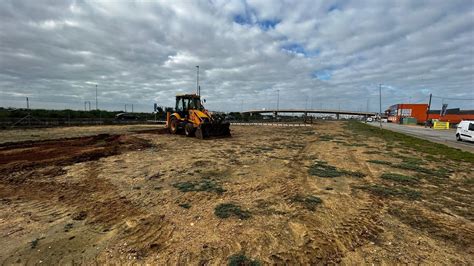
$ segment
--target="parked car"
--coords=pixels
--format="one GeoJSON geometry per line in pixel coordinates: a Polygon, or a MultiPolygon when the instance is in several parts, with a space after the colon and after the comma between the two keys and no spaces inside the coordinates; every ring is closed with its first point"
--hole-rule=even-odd
{"type": "Polygon", "coordinates": [[[456,139],[459,141],[474,141],[474,121],[462,121],[458,124],[456,132],[456,139]]]}

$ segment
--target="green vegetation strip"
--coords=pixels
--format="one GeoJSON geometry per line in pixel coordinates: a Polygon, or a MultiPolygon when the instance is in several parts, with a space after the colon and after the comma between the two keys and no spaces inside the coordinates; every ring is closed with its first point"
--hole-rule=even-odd
{"type": "Polygon", "coordinates": [[[219,194],[221,194],[227,190],[224,189],[214,181],[212,180],[204,179],[197,181],[181,182],[173,184],[174,187],[178,189],[182,192],[189,192],[193,191],[198,192],[204,191],[209,192],[213,192],[219,194]]]}
{"type": "Polygon", "coordinates": [[[378,185],[366,185],[364,186],[355,186],[355,188],[367,191],[377,196],[384,197],[399,197],[408,199],[412,200],[416,200],[421,198],[421,193],[415,190],[410,189],[402,187],[390,187],[378,185]]]}
{"type": "Polygon", "coordinates": [[[418,178],[404,175],[395,173],[385,173],[381,175],[381,178],[384,179],[393,181],[401,183],[414,183],[418,182],[418,178]]]}
{"type": "Polygon", "coordinates": [[[330,141],[334,139],[334,137],[330,135],[320,135],[318,139],[321,141],[330,141]]]}
{"type": "Polygon", "coordinates": [[[368,160],[367,162],[373,163],[375,164],[388,165],[392,165],[392,163],[387,161],[379,160],[368,160]]]}
{"type": "Polygon", "coordinates": [[[448,178],[452,171],[445,168],[429,169],[420,165],[425,163],[421,159],[415,158],[403,157],[402,163],[392,163],[387,161],[379,160],[369,160],[366,162],[383,165],[387,165],[395,168],[412,171],[426,175],[431,176],[444,178],[448,178]]]}
{"type": "Polygon", "coordinates": [[[315,164],[310,167],[309,172],[310,175],[322,177],[327,178],[332,178],[341,176],[346,175],[354,177],[361,178],[365,176],[365,174],[355,171],[350,171],[342,170],[330,165],[323,161],[316,161],[315,164]]]}
{"type": "Polygon", "coordinates": [[[241,207],[236,205],[232,203],[222,203],[224,204],[220,204],[216,207],[214,212],[216,216],[222,219],[229,218],[232,216],[235,216],[242,220],[247,219],[249,219],[251,216],[250,212],[241,209],[241,207]]]}
{"type": "Polygon", "coordinates": [[[190,209],[191,207],[191,205],[187,203],[182,203],[184,204],[179,204],[179,206],[185,209],[190,209]]]}
{"type": "Polygon", "coordinates": [[[231,266],[259,266],[261,265],[259,261],[250,259],[243,254],[237,254],[233,255],[228,258],[228,265],[231,266]]]}
{"type": "Polygon", "coordinates": [[[369,137],[377,137],[382,139],[389,143],[398,142],[402,148],[406,148],[416,150],[416,151],[432,155],[438,155],[446,159],[457,161],[462,161],[474,163],[474,154],[472,153],[449,147],[445,145],[436,143],[410,136],[400,133],[367,125],[363,123],[355,121],[348,121],[347,126],[349,131],[369,137]]]}
{"type": "Polygon", "coordinates": [[[322,202],[322,200],[318,197],[312,195],[306,196],[300,195],[296,195],[296,196],[292,198],[292,201],[302,204],[306,209],[313,211],[315,211],[317,206],[321,204],[322,202]]]}
{"type": "Polygon", "coordinates": [[[393,166],[393,167],[401,169],[408,170],[420,173],[437,177],[441,177],[445,178],[449,177],[449,176],[452,171],[449,170],[444,168],[439,168],[436,170],[434,170],[423,167],[416,163],[406,162],[401,162],[403,163],[391,165],[393,166]]]}

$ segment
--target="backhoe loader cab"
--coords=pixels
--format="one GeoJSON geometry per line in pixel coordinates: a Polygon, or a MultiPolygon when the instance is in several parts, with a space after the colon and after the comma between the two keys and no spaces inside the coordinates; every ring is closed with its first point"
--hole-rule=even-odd
{"type": "Polygon", "coordinates": [[[176,95],[176,103],[174,112],[168,112],[167,117],[166,126],[171,134],[176,134],[184,130],[185,135],[190,137],[195,136],[201,139],[212,136],[230,136],[229,122],[225,121],[221,116],[213,115],[204,108],[201,102],[200,96],[195,94],[176,95]]]}

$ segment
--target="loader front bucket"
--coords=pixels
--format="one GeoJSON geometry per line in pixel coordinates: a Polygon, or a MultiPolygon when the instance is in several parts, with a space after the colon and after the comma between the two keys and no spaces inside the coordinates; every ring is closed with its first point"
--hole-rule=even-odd
{"type": "Polygon", "coordinates": [[[220,123],[203,123],[198,127],[196,131],[196,135],[197,137],[202,139],[210,137],[219,137],[230,136],[230,123],[228,122],[224,122],[220,123]]]}

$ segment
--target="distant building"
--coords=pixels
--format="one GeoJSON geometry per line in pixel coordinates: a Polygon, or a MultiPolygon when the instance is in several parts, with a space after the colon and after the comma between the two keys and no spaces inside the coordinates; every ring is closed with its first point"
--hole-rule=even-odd
{"type": "Polygon", "coordinates": [[[396,104],[391,106],[386,110],[386,114],[390,122],[397,123],[401,123],[404,118],[415,118],[417,123],[424,123],[428,120],[432,120],[436,119],[440,121],[444,121],[456,124],[463,120],[474,120],[474,110],[461,110],[458,108],[451,109],[447,109],[445,115],[441,116],[441,110],[430,110],[428,113],[428,104],[396,104]]]}
{"type": "Polygon", "coordinates": [[[449,122],[453,124],[457,124],[463,120],[474,120],[474,110],[460,110],[460,108],[454,108],[452,109],[447,109],[445,114],[444,116],[440,116],[441,110],[430,110],[428,118],[430,120],[437,119],[441,121],[449,122]]]}
{"type": "Polygon", "coordinates": [[[428,104],[396,104],[391,106],[390,106],[386,112],[386,114],[388,117],[388,121],[395,123],[401,123],[402,119],[406,117],[415,118],[418,123],[424,123],[426,120],[427,112],[428,108],[428,104]]]}

